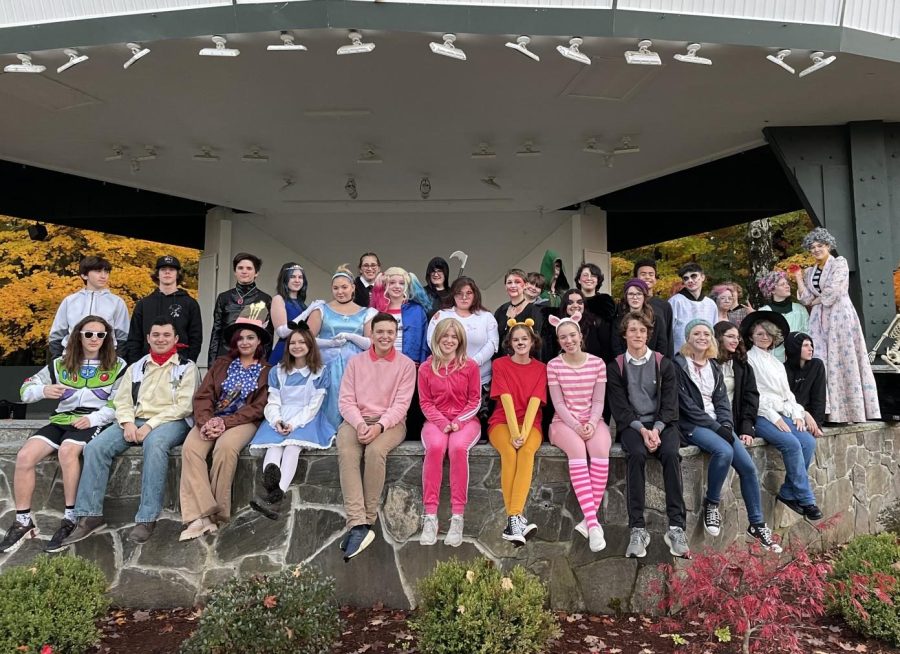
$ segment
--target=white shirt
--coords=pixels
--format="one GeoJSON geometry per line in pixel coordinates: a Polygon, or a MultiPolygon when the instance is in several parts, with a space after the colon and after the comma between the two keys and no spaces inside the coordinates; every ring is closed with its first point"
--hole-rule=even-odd
{"type": "Polygon", "coordinates": [[[672,330],[674,345],[674,351],[678,352],[685,341],[684,329],[688,323],[695,319],[703,319],[713,325],[719,322],[717,305],[708,296],[699,301],[692,300],[679,293],[672,296],[668,300],[672,308],[673,318],[672,330]]]}
{"type": "Polygon", "coordinates": [[[787,416],[796,422],[805,419],[805,410],[797,401],[789,386],[784,365],[775,358],[772,353],[753,346],[748,353],[748,361],[753,368],[760,396],[759,405],[759,415],[774,423],[778,421],[782,416],[787,416]]]}
{"type": "Polygon", "coordinates": [[[716,421],[717,416],[712,397],[715,387],[715,380],[713,374],[712,368],[708,360],[704,364],[698,371],[697,367],[692,360],[687,359],[689,375],[691,379],[700,391],[703,403],[704,412],[716,421]]]}
{"type": "Polygon", "coordinates": [[[624,357],[625,362],[638,366],[646,364],[650,359],[650,358],[653,353],[651,349],[647,348],[644,355],[639,358],[634,357],[626,350],[624,357]]]}

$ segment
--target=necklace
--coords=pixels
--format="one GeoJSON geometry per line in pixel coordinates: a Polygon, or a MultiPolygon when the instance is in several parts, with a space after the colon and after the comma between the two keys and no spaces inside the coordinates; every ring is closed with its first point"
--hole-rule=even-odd
{"type": "Polygon", "coordinates": [[[526,297],[521,300],[521,301],[517,303],[512,303],[514,302],[510,301],[510,307],[513,308],[517,308],[523,304],[527,301],[527,297],[526,297]]]}
{"type": "Polygon", "coordinates": [[[244,298],[256,290],[255,284],[250,285],[247,291],[242,293],[240,289],[240,284],[234,288],[234,291],[237,296],[236,302],[239,306],[244,304],[244,298]]]}

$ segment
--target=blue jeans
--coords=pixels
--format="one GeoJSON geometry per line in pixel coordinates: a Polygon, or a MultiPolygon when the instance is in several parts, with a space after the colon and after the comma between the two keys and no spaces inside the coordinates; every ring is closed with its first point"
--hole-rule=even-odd
{"type": "Polygon", "coordinates": [[[808,469],[815,453],[816,439],[808,432],[798,430],[789,417],[781,417],[792,431],[782,432],[766,418],[758,417],[755,424],[756,434],[781,451],[786,471],[785,480],[779,491],[779,495],[788,500],[794,500],[803,505],[816,504],[816,499],[809,482],[808,469]]]}
{"type": "Polygon", "coordinates": [[[739,476],[742,496],[747,510],[749,523],[754,526],[764,524],[761,503],[761,493],[756,468],[745,446],[736,435],[732,445],[715,432],[707,428],[696,426],[692,433],[685,435],[686,440],[710,455],[707,477],[707,487],[706,498],[709,503],[719,504],[721,496],[721,490],[730,467],[734,467],[739,476]]]}
{"type": "MultiPolygon", "coordinates": [[[[76,500],[75,512],[77,517],[92,516],[102,516],[104,499],[111,465],[115,457],[131,447],[143,447],[143,462],[140,505],[135,518],[135,522],[154,522],[162,510],[168,466],[169,450],[184,443],[189,428],[184,419],[161,424],[150,432],[141,444],[128,443],[124,438],[124,430],[115,422],[105,429],[84,448],[84,462],[76,500]]],[[[147,421],[143,419],[136,419],[135,423],[139,428],[147,421]]]]}

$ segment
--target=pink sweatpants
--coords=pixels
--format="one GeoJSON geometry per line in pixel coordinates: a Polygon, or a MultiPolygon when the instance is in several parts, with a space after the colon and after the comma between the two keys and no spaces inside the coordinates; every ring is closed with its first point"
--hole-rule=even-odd
{"type": "Polygon", "coordinates": [[[467,501],[469,475],[468,452],[478,441],[480,434],[480,424],[478,420],[470,420],[460,427],[459,431],[446,434],[430,422],[426,422],[422,428],[421,437],[425,450],[423,469],[423,501],[426,514],[437,514],[443,473],[443,463],[445,455],[449,453],[450,467],[451,514],[463,514],[467,501]]]}

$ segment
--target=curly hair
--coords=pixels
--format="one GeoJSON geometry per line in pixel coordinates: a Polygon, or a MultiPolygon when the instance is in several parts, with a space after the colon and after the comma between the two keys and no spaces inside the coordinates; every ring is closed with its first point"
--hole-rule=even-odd
{"type": "Polygon", "coordinates": [[[787,279],[786,273],[782,271],[774,270],[761,276],[757,281],[758,287],[763,295],[768,298],[773,296],[775,287],[781,279],[787,279]]]}
{"type": "Polygon", "coordinates": [[[821,243],[827,246],[831,250],[836,249],[836,241],[833,235],[826,229],[822,227],[817,227],[809,232],[803,239],[801,245],[804,250],[809,250],[814,243],[821,243]]]}

